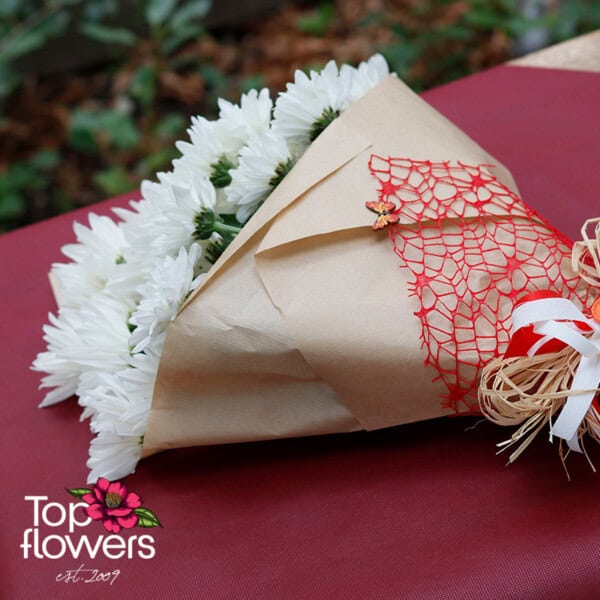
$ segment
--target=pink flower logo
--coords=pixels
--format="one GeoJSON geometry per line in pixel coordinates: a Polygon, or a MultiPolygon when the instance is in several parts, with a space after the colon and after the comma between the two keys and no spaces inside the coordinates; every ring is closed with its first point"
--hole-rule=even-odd
{"type": "Polygon", "coordinates": [[[121,529],[129,529],[136,526],[143,527],[163,527],[153,512],[146,508],[142,507],[142,502],[140,496],[133,492],[129,492],[124,484],[120,482],[111,482],[104,478],[99,478],[93,489],[83,488],[66,489],[71,495],[84,501],[90,506],[85,507],[85,512],[91,519],[101,521],[104,527],[108,532],[117,534],[121,529]]]}

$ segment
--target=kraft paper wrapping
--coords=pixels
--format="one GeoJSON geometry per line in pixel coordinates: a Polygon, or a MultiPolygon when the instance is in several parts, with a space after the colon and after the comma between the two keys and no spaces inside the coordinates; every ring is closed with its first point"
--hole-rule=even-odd
{"type": "Polygon", "coordinates": [[[406,291],[410,273],[398,268],[398,258],[391,250],[387,235],[371,231],[374,214],[365,209],[365,200],[376,199],[376,184],[367,167],[371,154],[409,157],[414,160],[448,161],[494,165],[489,171],[512,191],[518,191],[510,173],[476,143],[394,77],[390,77],[347,110],[322,133],[231,244],[169,328],[157,380],[143,450],[144,457],[169,448],[374,429],[438,417],[450,412],[439,405],[443,384],[432,381],[436,373],[424,366],[425,352],[421,347],[421,324],[413,314],[419,307],[406,291]]]}

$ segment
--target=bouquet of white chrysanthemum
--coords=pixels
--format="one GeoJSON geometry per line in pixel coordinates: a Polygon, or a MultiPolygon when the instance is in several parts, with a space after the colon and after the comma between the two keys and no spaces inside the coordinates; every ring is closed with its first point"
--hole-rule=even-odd
{"type": "Polygon", "coordinates": [[[143,182],[141,201],[131,202],[131,209],[113,209],[119,220],[89,214],[89,226],[74,223],[77,243],[64,246],[62,251],[71,262],[52,265],[51,276],[59,306],[58,315],[49,314],[50,323],[43,328],[48,349],[36,358],[33,369],[46,373],[41,386],[50,389],[40,406],[49,406],[76,394],[94,435],[88,463],[91,482],[101,476],[114,480],[134,471],[140,454],[168,323],[174,320],[181,306],[260,205],[270,195],[317,136],[348,107],[388,75],[388,66],[378,54],[356,68],[329,63],[320,73],[296,71],[294,80],[273,104],[267,89],[253,90],[242,97],[239,106],[220,99],[218,120],[211,121],[195,116],[188,131],[191,141],[176,144],[183,156],[174,161],[171,173],[158,173],[158,182],[143,182]]]}
{"type": "Polygon", "coordinates": [[[321,73],[299,73],[273,106],[266,90],[246,94],[238,107],[221,100],[219,120],[195,119],[172,172],[158,174],[159,183],[143,183],[141,201],[132,203],[131,210],[114,209],[121,221],[90,215],[89,227],[74,225],[78,242],[62,249],[72,262],[53,266],[51,275],[60,309],[44,329],[48,348],[35,359],[34,368],[48,373],[41,386],[53,388],[42,403],[43,407],[77,394],[95,437],[91,443],[89,480],[117,479],[132,472],[140,458],[169,448],[376,429],[452,414],[483,413],[501,424],[521,424],[510,442],[521,441],[511,461],[559,411],[550,432],[579,452],[585,435],[600,441],[600,415],[594,385],[600,375],[600,317],[593,321],[581,312],[597,295],[597,280],[586,276],[592,265],[599,266],[597,244],[585,243],[570,261],[571,243],[520,199],[508,170],[395,77],[390,77],[384,60],[377,55],[356,69],[329,63],[321,73]]]}

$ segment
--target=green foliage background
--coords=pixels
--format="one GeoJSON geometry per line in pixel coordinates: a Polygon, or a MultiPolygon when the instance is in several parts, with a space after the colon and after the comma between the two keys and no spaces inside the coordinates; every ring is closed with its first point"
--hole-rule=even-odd
{"type": "MultiPolygon", "coordinates": [[[[0,4],[0,140],[7,149],[0,148],[0,232],[71,209],[79,205],[135,189],[143,178],[152,177],[157,170],[166,169],[176,154],[173,141],[184,138],[190,110],[196,96],[203,95],[202,111],[214,114],[217,95],[234,98],[242,91],[264,84],[261,71],[234,78],[218,69],[212,62],[185,52],[186,47],[209,36],[202,22],[210,8],[210,0],[48,0],[3,0],[0,4]],[[56,77],[56,73],[33,74],[26,68],[28,59],[37,56],[43,67],[44,51],[66,36],[76,41],[91,40],[101,49],[102,60],[96,67],[108,82],[123,81],[116,94],[111,87],[102,98],[91,98],[70,106],[64,119],[66,134],[51,142],[42,136],[38,146],[33,139],[25,151],[12,148],[11,139],[12,114],[31,81],[56,77]],[[80,169],[93,189],[83,199],[77,197],[79,187],[70,184],[64,165],[70,165],[71,173],[80,169]],[[161,92],[165,86],[175,88],[175,99],[161,92]],[[183,97],[186,107],[177,103],[183,97]]],[[[383,52],[392,67],[416,90],[464,76],[478,67],[472,56],[495,34],[516,41],[533,29],[543,32],[549,44],[600,27],[600,3],[590,0],[564,0],[533,17],[523,15],[516,0],[431,0],[405,3],[405,19],[390,18],[385,11],[368,12],[356,23],[355,28],[378,27],[388,32],[388,42],[370,50],[383,52]],[[455,19],[435,21],[440,8],[462,5],[455,19]]],[[[327,37],[336,23],[338,6],[330,1],[309,5],[295,21],[296,31],[307,39],[327,37]]],[[[236,31],[218,33],[227,36],[241,36],[236,31]]],[[[81,77],[91,77],[83,68],[81,77]]]]}

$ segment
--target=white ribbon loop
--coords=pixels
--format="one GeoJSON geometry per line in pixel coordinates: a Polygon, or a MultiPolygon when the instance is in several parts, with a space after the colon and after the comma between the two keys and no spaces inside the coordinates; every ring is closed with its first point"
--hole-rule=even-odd
{"type": "Polygon", "coordinates": [[[513,310],[512,317],[512,334],[524,327],[535,323],[553,320],[576,321],[581,321],[591,325],[590,320],[584,316],[578,308],[569,300],[565,298],[542,298],[544,299],[533,300],[525,302],[519,305],[513,310]]]}
{"type": "Polygon", "coordinates": [[[559,340],[576,350],[585,357],[589,357],[597,354],[600,350],[591,340],[583,336],[575,327],[573,323],[565,323],[554,321],[545,321],[533,327],[535,332],[545,336],[559,340]]]}
{"type": "Polygon", "coordinates": [[[534,356],[549,339],[557,339],[574,349],[582,355],[572,383],[569,395],[557,419],[551,427],[551,434],[567,441],[569,448],[582,453],[578,440],[578,430],[594,399],[600,380],[600,325],[593,320],[586,317],[570,300],[562,298],[547,298],[525,302],[514,309],[512,316],[512,333],[532,324],[535,332],[544,336],[529,347],[527,355],[534,356]],[[582,322],[590,326],[595,331],[589,339],[583,336],[576,322],[582,322]]]}

